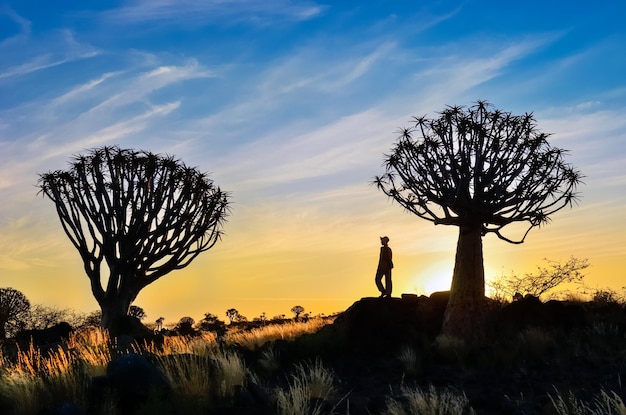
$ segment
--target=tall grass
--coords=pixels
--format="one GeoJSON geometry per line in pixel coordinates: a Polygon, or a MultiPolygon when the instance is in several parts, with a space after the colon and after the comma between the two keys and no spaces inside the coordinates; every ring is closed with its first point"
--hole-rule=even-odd
{"type": "Polygon", "coordinates": [[[297,366],[289,381],[286,389],[276,388],[275,395],[277,415],[293,415],[300,414],[321,415],[326,407],[332,404],[335,397],[335,384],[336,380],[332,371],[328,369],[318,360],[314,362],[306,364],[301,364],[297,366]]]}
{"type": "Polygon", "coordinates": [[[16,414],[33,413],[43,404],[49,404],[57,401],[64,400],[79,402],[83,402],[88,386],[88,376],[84,370],[84,365],[75,355],[62,348],[58,348],[45,356],[31,344],[26,350],[18,350],[16,362],[5,366],[0,383],[0,390],[3,396],[7,397],[12,402],[13,408],[16,414]]]}
{"type": "Polygon", "coordinates": [[[616,393],[612,391],[608,392],[602,389],[592,402],[585,402],[576,397],[574,393],[570,391],[565,397],[559,394],[555,396],[549,395],[553,408],[557,415],[626,415],[626,406],[621,397],[616,393]]]}
{"type": "Polygon", "coordinates": [[[419,371],[421,367],[421,361],[417,353],[414,348],[405,345],[401,349],[397,357],[401,364],[406,374],[413,375],[419,371]]]}
{"type": "Polygon", "coordinates": [[[474,414],[474,410],[470,407],[469,402],[464,393],[447,389],[437,390],[432,385],[426,390],[415,388],[401,387],[401,392],[399,397],[395,399],[388,398],[384,412],[380,415],[469,415],[474,414]]]}
{"type": "Polygon", "coordinates": [[[313,333],[325,325],[332,323],[335,318],[329,317],[324,318],[312,318],[307,321],[293,321],[281,324],[272,324],[246,331],[240,331],[228,332],[225,336],[225,342],[228,344],[238,344],[249,349],[256,349],[268,342],[271,342],[279,339],[290,341],[295,339],[303,334],[313,333]]]}

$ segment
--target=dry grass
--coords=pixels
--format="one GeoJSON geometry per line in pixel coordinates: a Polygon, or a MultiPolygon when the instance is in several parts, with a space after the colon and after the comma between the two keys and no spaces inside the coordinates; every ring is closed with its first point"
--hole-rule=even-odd
{"type": "Polygon", "coordinates": [[[322,415],[325,403],[331,403],[334,398],[336,380],[333,373],[328,369],[317,359],[315,362],[307,364],[301,364],[297,366],[285,390],[278,388],[274,391],[277,414],[282,415],[306,414],[315,415],[322,415]]]}
{"type": "Polygon", "coordinates": [[[428,390],[423,390],[419,388],[412,388],[402,387],[399,399],[388,399],[386,409],[381,415],[411,415],[415,414],[452,415],[471,415],[475,411],[469,406],[469,402],[464,393],[446,389],[438,390],[431,385],[428,390]]]}
{"type": "Polygon", "coordinates": [[[403,346],[397,356],[397,357],[400,362],[401,363],[406,374],[412,375],[416,374],[419,370],[421,366],[421,362],[417,353],[414,348],[407,346],[403,346]]]}
{"type": "Polygon", "coordinates": [[[549,395],[553,408],[557,415],[626,415],[626,406],[620,396],[616,393],[612,391],[608,392],[602,390],[595,398],[592,402],[585,402],[577,398],[571,391],[565,396],[558,394],[555,396],[549,395]]]}
{"type": "Polygon", "coordinates": [[[434,347],[440,356],[447,362],[462,362],[469,352],[469,347],[467,343],[464,339],[446,335],[439,335],[435,340],[434,347]]]}
{"type": "Polygon", "coordinates": [[[238,344],[252,350],[260,347],[266,343],[280,339],[289,341],[295,339],[301,335],[315,332],[324,326],[333,322],[334,318],[326,317],[328,318],[312,318],[305,322],[297,322],[293,321],[282,324],[271,324],[248,331],[244,331],[228,332],[225,336],[225,342],[228,344],[238,344]]]}

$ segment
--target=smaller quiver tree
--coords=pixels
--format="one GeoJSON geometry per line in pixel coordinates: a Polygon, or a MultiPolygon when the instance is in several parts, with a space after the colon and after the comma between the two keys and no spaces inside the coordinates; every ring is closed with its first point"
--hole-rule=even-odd
{"type": "Polygon", "coordinates": [[[213,247],[222,234],[222,227],[228,212],[228,195],[213,183],[206,174],[187,166],[178,159],[141,150],[123,149],[116,146],[107,146],[90,151],[89,155],[77,155],[70,161],[70,169],[40,174],[39,184],[42,193],[53,201],[65,233],[81,256],[86,274],[90,280],[92,292],[102,311],[101,326],[111,329],[119,317],[127,315],[131,304],[143,288],[172,271],[186,267],[201,253],[213,247]]]}

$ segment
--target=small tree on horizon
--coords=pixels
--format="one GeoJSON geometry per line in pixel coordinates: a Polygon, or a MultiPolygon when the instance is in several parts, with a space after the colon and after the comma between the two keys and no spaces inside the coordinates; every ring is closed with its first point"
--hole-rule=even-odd
{"type": "Polygon", "coordinates": [[[236,318],[239,314],[239,313],[235,308],[231,308],[226,311],[226,315],[229,320],[230,324],[234,324],[233,323],[236,319],[236,318]]]}
{"type": "Polygon", "coordinates": [[[92,150],[89,154],[74,156],[67,171],[60,170],[41,174],[38,184],[42,193],[53,201],[64,231],[82,258],[85,271],[91,283],[91,290],[102,311],[102,326],[110,330],[119,318],[128,314],[130,306],[142,289],[171,272],[186,267],[201,253],[213,247],[220,238],[228,207],[228,195],[213,184],[206,174],[187,166],[178,159],[141,150],[123,149],[116,146],[106,146],[92,150]]]}
{"type": "Polygon", "coordinates": [[[134,317],[140,320],[140,321],[146,318],[147,318],[147,314],[145,312],[143,308],[135,305],[130,305],[128,315],[132,317],[134,317]]]}
{"type": "Polygon", "coordinates": [[[292,307],[290,311],[293,313],[294,313],[294,320],[298,320],[301,313],[303,313],[305,309],[301,306],[299,305],[295,305],[297,306],[292,307]]]}
{"type": "Polygon", "coordinates": [[[576,188],[583,176],[564,160],[565,150],[550,146],[547,140],[549,134],[538,132],[533,114],[518,116],[492,108],[488,102],[479,101],[469,108],[458,106],[445,108],[437,118],[415,117],[412,126],[402,130],[398,141],[391,153],[385,156],[385,174],[375,178],[374,182],[380,190],[411,213],[436,225],[458,226],[459,232],[449,302],[445,313],[443,333],[461,336],[471,335],[480,323],[484,312],[485,285],[483,261],[482,237],[490,232],[508,243],[522,244],[530,230],[548,223],[551,215],[577,200],[576,188]],[[502,233],[503,228],[513,223],[525,226],[520,238],[514,239],[502,233]]]}

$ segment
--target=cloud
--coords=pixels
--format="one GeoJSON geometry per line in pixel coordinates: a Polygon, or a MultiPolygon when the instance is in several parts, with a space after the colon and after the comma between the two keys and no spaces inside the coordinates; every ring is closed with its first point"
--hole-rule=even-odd
{"type": "Polygon", "coordinates": [[[105,12],[104,17],[111,21],[131,24],[147,22],[157,22],[170,24],[201,25],[209,23],[216,24],[250,23],[255,24],[265,24],[268,20],[282,19],[293,21],[309,20],[321,14],[326,7],[310,2],[294,2],[286,0],[273,0],[260,2],[252,0],[229,0],[225,1],[205,0],[160,0],[156,1],[144,0],[135,0],[122,7],[105,12]]]}
{"type": "Polygon", "coordinates": [[[6,5],[0,5],[0,16],[5,15],[18,26],[18,33],[15,35],[7,38],[0,42],[0,49],[22,42],[25,39],[31,34],[31,22],[18,14],[13,9],[6,5]]]}
{"type": "MultiPolygon", "coordinates": [[[[44,44],[33,45],[34,51],[29,54],[27,61],[23,63],[2,68],[2,62],[0,62],[0,80],[7,78],[19,77],[63,65],[75,61],[92,58],[100,54],[100,51],[87,43],[83,43],[76,41],[73,33],[68,30],[61,30],[49,35],[44,44]],[[50,47],[51,43],[55,47],[50,47]]],[[[10,57],[14,55],[18,58],[22,58],[23,45],[8,45],[11,47],[4,52],[5,56],[10,57]]],[[[7,59],[3,62],[10,62],[14,59],[7,59]]]]}

